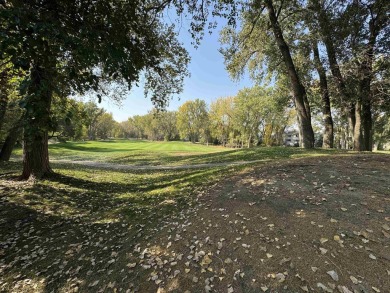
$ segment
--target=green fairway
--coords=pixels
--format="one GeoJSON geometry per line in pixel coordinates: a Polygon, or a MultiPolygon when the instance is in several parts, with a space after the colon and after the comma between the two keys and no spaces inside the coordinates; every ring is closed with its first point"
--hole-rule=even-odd
{"type": "MultiPolygon", "coordinates": [[[[239,149],[226,148],[219,146],[209,146],[187,142],[176,141],[168,142],[157,142],[138,140],[114,140],[108,141],[69,142],[54,144],[49,145],[50,159],[55,161],[59,160],[74,161],[93,161],[140,166],[147,165],[188,165],[197,164],[263,160],[304,157],[308,156],[327,155],[337,153],[346,153],[346,151],[314,149],[315,150],[305,150],[300,148],[286,147],[259,147],[239,149]]],[[[22,151],[17,149],[14,158],[20,158],[22,151]]]]}

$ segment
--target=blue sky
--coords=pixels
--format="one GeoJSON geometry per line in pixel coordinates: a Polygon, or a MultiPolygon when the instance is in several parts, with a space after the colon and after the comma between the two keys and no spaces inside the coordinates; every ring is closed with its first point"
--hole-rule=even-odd
{"type": "MultiPolygon", "coordinates": [[[[227,71],[225,70],[223,57],[218,51],[220,44],[218,40],[220,27],[215,30],[211,35],[206,34],[200,45],[196,50],[191,43],[191,37],[185,27],[181,27],[179,39],[188,51],[191,57],[191,61],[189,65],[189,69],[191,76],[186,78],[184,84],[184,91],[179,95],[180,100],[176,96],[170,101],[168,109],[175,110],[183,103],[188,100],[193,100],[197,98],[205,100],[207,104],[220,97],[236,95],[239,90],[252,84],[247,76],[238,82],[232,81],[229,76],[227,71]]],[[[142,88],[134,88],[128,97],[122,103],[121,107],[112,102],[103,100],[100,106],[113,113],[115,121],[124,121],[129,117],[135,115],[143,115],[153,108],[152,102],[144,97],[142,88]]]]}

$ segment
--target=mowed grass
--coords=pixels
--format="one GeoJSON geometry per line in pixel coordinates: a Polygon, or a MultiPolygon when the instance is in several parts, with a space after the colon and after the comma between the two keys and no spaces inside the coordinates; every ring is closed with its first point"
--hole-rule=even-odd
{"type": "MultiPolygon", "coordinates": [[[[148,164],[158,165],[164,163],[171,163],[178,159],[189,156],[196,156],[215,153],[227,150],[221,147],[209,146],[178,141],[166,142],[159,142],[140,140],[107,140],[105,141],[68,142],[64,143],[50,144],[49,147],[50,158],[53,160],[89,161],[110,162],[115,163],[141,165],[150,165],[148,164]]],[[[15,157],[20,157],[22,153],[21,148],[15,152],[15,157]]]]}
{"type": "MultiPolygon", "coordinates": [[[[259,147],[239,149],[226,148],[219,146],[196,144],[188,142],[177,141],[167,142],[158,142],[139,140],[111,140],[107,141],[67,142],[66,143],[50,144],[49,151],[51,160],[82,161],[90,161],[105,162],[138,166],[149,165],[184,165],[246,161],[294,158],[310,156],[327,155],[337,153],[346,153],[345,151],[316,149],[312,150],[304,150],[299,148],[287,147],[259,147]]],[[[14,158],[21,158],[22,151],[20,149],[15,152],[14,158]]]]}

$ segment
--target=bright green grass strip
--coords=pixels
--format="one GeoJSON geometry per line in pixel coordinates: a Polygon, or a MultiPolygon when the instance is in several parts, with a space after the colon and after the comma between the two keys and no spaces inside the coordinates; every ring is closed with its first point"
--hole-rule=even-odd
{"type": "MultiPolygon", "coordinates": [[[[50,158],[53,161],[59,160],[78,161],[86,160],[119,164],[134,165],[188,165],[201,164],[224,163],[242,161],[250,161],[265,160],[284,159],[313,156],[340,154],[346,154],[350,152],[343,150],[327,150],[319,149],[305,150],[300,148],[286,147],[257,147],[246,149],[238,149],[224,148],[220,146],[209,146],[187,142],[176,141],[170,142],[157,142],[138,140],[112,140],[108,141],[100,141],[72,142],[53,144],[49,146],[50,158]]],[[[21,158],[21,151],[20,149],[15,152],[14,158],[21,158]]]]}

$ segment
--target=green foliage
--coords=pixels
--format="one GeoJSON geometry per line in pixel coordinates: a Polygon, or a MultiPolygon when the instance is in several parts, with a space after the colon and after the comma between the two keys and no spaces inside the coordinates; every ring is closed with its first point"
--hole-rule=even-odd
{"type": "Polygon", "coordinates": [[[215,101],[211,103],[209,115],[211,135],[216,139],[224,146],[225,146],[230,142],[231,145],[233,145],[234,134],[233,121],[235,118],[236,113],[235,112],[234,97],[227,97],[223,98],[219,98],[215,101]]]}
{"type": "Polygon", "coordinates": [[[115,128],[117,123],[113,118],[112,114],[106,112],[97,118],[96,128],[97,136],[101,138],[102,139],[107,139],[115,136],[115,128]]]}
{"type": "MultiPolygon", "coordinates": [[[[111,81],[123,81],[129,86],[138,81],[143,70],[147,70],[146,81],[146,88],[151,91],[151,98],[158,105],[163,105],[170,93],[175,93],[181,89],[182,76],[186,74],[187,55],[184,49],[177,43],[173,30],[160,22],[158,18],[160,14],[143,1],[90,1],[78,2],[62,0],[54,3],[49,1],[7,1],[0,11],[1,27],[0,52],[7,55],[14,66],[27,71],[38,67],[48,73],[46,87],[61,97],[73,92],[84,93],[90,90],[102,92],[101,84],[111,81]]],[[[31,86],[31,75],[25,79],[25,87],[31,86]]]]}
{"type": "Polygon", "coordinates": [[[192,142],[198,141],[202,138],[208,140],[207,133],[208,135],[208,115],[206,103],[203,100],[197,99],[193,101],[188,101],[179,107],[177,115],[177,127],[179,131],[181,138],[185,138],[190,140],[192,142]]]}

